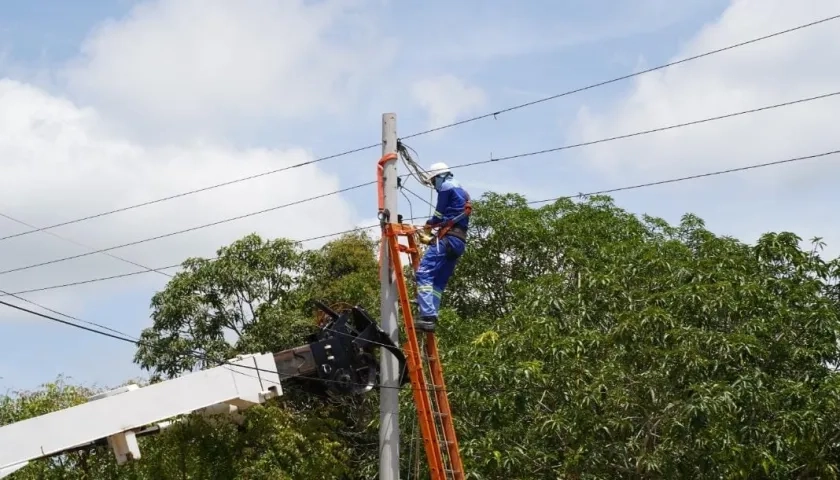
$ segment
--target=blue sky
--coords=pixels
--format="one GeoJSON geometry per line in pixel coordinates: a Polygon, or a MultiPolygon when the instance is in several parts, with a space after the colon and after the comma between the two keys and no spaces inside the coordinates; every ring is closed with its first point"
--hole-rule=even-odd
{"type": "MultiPolygon", "coordinates": [[[[339,0],[317,1],[243,0],[234,4],[220,0],[90,1],[70,6],[68,2],[36,0],[0,6],[0,156],[6,164],[0,212],[37,225],[51,224],[378,142],[382,112],[396,111],[400,136],[526,102],[839,13],[820,0],[793,3],[776,0],[699,1],[423,2],[423,6],[388,0],[339,0]]],[[[822,94],[840,85],[840,44],[834,22],[676,67],[409,140],[425,165],[442,160],[452,165],[595,139],[822,94]]],[[[837,148],[831,144],[836,98],[646,137],[460,170],[457,174],[475,197],[487,190],[519,192],[534,200],[775,160],[837,148]]],[[[767,230],[791,230],[805,237],[822,235],[834,256],[840,235],[836,226],[824,220],[834,211],[836,160],[828,159],[616,194],[620,206],[677,221],[685,211],[699,214],[713,230],[751,242],[767,230]]],[[[100,249],[264,208],[373,179],[376,149],[136,210],[55,229],[55,233],[100,249]]],[[[133,347],[11,311],[0,316],[0,389],[31,388],[62,374],[88,384],[111,385],[142,374],[131,362],[133,347]]],[[[249,232],[300,239],[369,223],[375,216],[375,193],[369,189],[112,252],[151,267],[174,264],[191,255],[210,256],[215,249],[249,232]]],[[[149,298],[167,279],[149,274],[26,295],[55,309],[136,335],[148,324],[149,298]]],[[[131,271],[135,268],[101,254],[0,276],[0,289],[16,291],[131,271]]],[[[85,249],[43,233],[0,242],[0,271],[79,253],[85,249]]],[[[23,229],[11,221],[0,221],[0,237],[23,229]]],[[[428,211],[419,201],[412,202],[416,212],[428,211]]]]}

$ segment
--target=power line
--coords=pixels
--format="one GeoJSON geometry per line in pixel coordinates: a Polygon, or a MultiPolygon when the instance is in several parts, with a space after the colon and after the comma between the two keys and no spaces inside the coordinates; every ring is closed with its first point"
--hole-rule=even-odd
{"type": "Polygon", "coordinates": [[[406,139],[427,134],[461,125],[516,110],[528,107],[613,83],[639,76],[645,74],[719,53],[803,29],[840,18],[840,14],[812,22],[728,46],[671,62],[630,74],[625,75],[579,88],[510,107],[491,113],[484,114],[442,126],[433,128],[400,138],[406,139]]]}
{"type": "MultiPolygon", "coordinates": [[[[10,294],[0,294],[0,297],[10,295],[20,295],[80,285],[129,277],[152,272],[152,268],[144,271],[129,272],[127,273],[101,277],[85,280],[25,290],[17,291],[10,294]]],[[[293,242],[298,244],[337,236],[367,230],[373,228],[379,227],[379,224],[354,228],[332,233],[315,236],[293,242]]],[[[181,267],[182,263],[159,267],[155,270],[167,270],[181,267]]],[[[212,257],[207,260],[213,261],[218,260],[218,257],[212,257]]]]}
{"type": "Polygon", "coordinates": [[[381,146],[377,143],[357,148],[285,167],[224,182],[144,202],[66,221],[35,229],[28,231],[2,237],[0,237],[0,241],[18,237],[41,231],[55,228],[85,221],[155,204],[174,199],[222,187],[297,168],[327,160],[344,156],[381,146]]]}
{"type": "MultiPolygon", "coordinates": [[[[78,281],[44,287],[25,290],[14,292],[14,294],[19,295],[44,291],[80,285],[129,277],[152,272],[154,270],[150,269],[149,270],[137,271],[127,273],[95,278],[81,281],[78,281]]],[[[181,263],[169,266],[156,268],[156,270],[166,270],[181,267],[181,263]]],[[[3,295],[0,296],[6,296],[4,293],[3,295]]]]}
{"type": "MultiPolygon", "coordinates": [[[[647,69],[589,85],[557,94],[474,117],[411,134],[400,139],[402,140],[412,138],[451,128],[491,117],[495,118],[501,114],[528,107],[631,78],[733,49],[810,27],[840,18],[840,14],[815,21],[700,54],[678,60],[647,69]]],[[[75,219],[4,237],[0,237],[1,241],[26,235],[37,232],[114,214],[210,190],[301,167],[379,147],[382,143],[376,143],[280,168],[168,196],[75,219]]]]}
{"type": "Polygon", "coordinates": [[[731,113],[712,117],[635,132],[627,134],[599,139],[591,141],[572,144],[535,151],[494,158],[487,160],[472,162],[464,164],[455,165],[449,168],[462,168],[527,157],[567,150],[625,139],[705,123],[759,112],[828,98],[840,95],[840,91],[810,97],[731,113]]]}
{"type": "Polygon", "coordinates": [[[40,317],[66,325],[81,329],[86,331],[118,340],[131,343],[136,343],[135,341],[120,335],[110,333],[81,325],[38,312],[0,300],[0,305],[4,305],[40,317]]]}
{"type": "MultiPolygon", "coordinates": [[[[368,386],[365,384],[314,377],[297,376],[248,365],[236,364],[223,360],[214,359],[202,353],[194,351],[177,352],[179,355],[190,356],[208,363],[212,363],[218,366],[230,366],[259,373],[278,374],[282,380],[290,379],[358,386],[368,386]]],[[[113,334],[84,326],[7,302],[0,300],[0,304],[35,316],[106,337],[139,346],[152,346],[141,340],[134,340],[118,334],[113,334]]],[[[484,390],[472,389],[456,389],[446,388],[449,392],[461,390],[485,393],[500,393],[507,390],[498,388],[484,390]]],[[[399,386],[392,386],[375,383],[373,387],[402,390],[414,390],[413,385],[399,386]]],[[[231,372],[248,376],[243,372],[229,369],[231,372]]],[[[386,345],[376,342],[369,342],[382,346],[386,345]]],[[[426,391],[434,390],[426,387],[426,391]]],[[[340,332],[335,332],[343,335],[347,334],[340,332]]],[[[59,312],[63,316],[71,317],[59,312]]]]}
{"type": "MultiPolygon", "coordinates": [[[[834,150],[827,152],[764,163],[680,177],[595,191],[527,202],[529,204],[547,203],[563,199],[571,199],[643,188],[691,180],[730,173],[807,160],[837,154],[840,150],[834,150]]],[[[21,294],[37,292],[96,282],[104,281],[139,274],[147,272],[133,272],[131,273],[106,277],[102,277],[76,282],[15,292],[15,294],[21,294]]],[[[376,224],[365,227],[361,227],[336,233],[299,241],[301,242],[371,229],[380,226],[376,224]]],[[[181,265],[173,265],[166,267],[160,267],[161,270],[177,267],[181,265]]],[[[411,221],[426,217],[413,217],[405,220],[411,221]]],[[[422,199],[419,195],[407,189],[408,192],[422,199]]]]}
{"type": "MultiPolygon", "coordinates": [[[[103,254],[115,259],[144,269],[144,271],[152,271],[171,278],[173,276],[158,269],[154,269],[125,258],[106,252],[102,252],[103,254]]],[[[70,243],[80,246],[89,250],[95,250],[95,248],[69,238],[50,231],[39,230],[46,234],[70,243]]],[[[9,220],[28,227],[31,228],[37,229],[39,228],[26,222],[13,217],[7,214],[0,212],[0,216],[9,220]]]]}
{"type": "Polygon", "coordinates": [[[356,189],[377,183],[375,182],[368,182],[319,195],[269,208],[209,223],[196,226],[181,230],[139,240],[97,250],[75,255],[6,270],[0,271],[0,275],[16,272],[84,257],[96,254],[149,242],[182,234],[254,216],[307,202],[356,189]]]}
{"type": "MultiPolygon", "coordinates": [[[[221,367],[225,365],[258,372],[271,373],[280,375],[281,379],[295,379],[328,383],[336,383],[344,385],[367,386],[364,384],[313,377],[301,377],[268,370],[253,366],[237,364],[227,361],[210,358],[206,355],[196,351],[188,351],[184,352],[178,352],[180,355],[193,357],[208,363],[214,363],[221,367]]],[[[134,340],[122,334],[114,334],[81,325],[39,312],[24,307],[0,300],[0,304],[38,317],[59,323],[85,331],[138,346],[143,346],[150,347],[151,345],[138,339],[134,340]]],[[[376,384],[375,387],[384,388],[406,389],[406,387],[395,387],[376,384]]],[[[59,312],[60,315],[71,318],[76,318],[59,312]]],[[[236,373],[245,374],[242,372],[230,371],[236,373]]],[[[47,308],[40,305],[34,304],[42,308],[47,308]]]]}
{"type": "MultiPolygon", "coordinates": [[[[670,130],[769,110],[824,99],[840,95],[840,91],[749,109],[677,124],[670,125],[596,140],[546,149],[451,166],[451,168],[464,168],[496,162],[522,158],[598,144],[670,130]]],[[[181,234],[261,214],[356,189],[372,185],[377,182],[373,181],[355,185],[331,192],[270,208],[177,231],[107,248],[12,269],[0,271],[0,275],[29,269],[70,260],[108,251],[144,243],[181,234]]]]}
{"type": "MultiPolygon", "coordinates": [[[[118,330],[97,323],[84,320],[45,306],[37,302],[21,297],[14,293],[10,293],[0,289],[0,291],[4,296],[10,296],[60,316],[106,330],[130,339],[134,337],[118,330]]],[[[55,320],[68,325],[76,326],[69,322],[64,322],[60,320],[55,320]]],[[[93,330],[85,329],[91,331],[93,330]]]]}
{"type": "MultiPolygon", "coordinates": [[[[527,202],[528,204],[545,203],[565,199],[589,196],[641,188],[696,179],[701,178],[748,170],[824,157],[840,153],[840,149],[831,151],[769,162],[686,176],[652,182],[596,191],[592,192],[527,202]]],[[[97,334],[138,345],[143,345],[142,341],[129,339],[123,333],[116,331],[117,335],[87,327],[57,318],[0,300],[0,304],[50,320],[97,334]]],[[[232,364],[215,360],[210,360],[222,364],[228,364],[237,367],[265,371],[262,369],[232,364]]],[[[10,295],[38,306],[44,309],[48,308],[19,297],[13,293],[2,292],[6,295],[10,295]]],[[[78,319],[52,309],[47,309],[69,318],[78,319]]],[[[403,389],[406,387],[389,387],[377,385],[381,388],[394,388],[403,389]]],[[[115,330],[96,324],[94,325],[114,331],[115,330]]],[[[208,361],[206,356],[196,357],[208,361]]],[[[311,379],[313,380],[326,381],[326,379],[311,379]]]]}
{"type": "Polygon", "coordinates": [[[679,182],[743,171],[778,165],[797,162],[812,159],[824,157],[840,153],[840,149],[831,151],[770,162],[762,163],[716,171],[650,182],[620,187],[572,195],[557,197],[541,200],[526,202],[529,204],[544,203],[556,201],[562,199],[572,199],[617,192],[644,188],[666,184],[679,182]]]}

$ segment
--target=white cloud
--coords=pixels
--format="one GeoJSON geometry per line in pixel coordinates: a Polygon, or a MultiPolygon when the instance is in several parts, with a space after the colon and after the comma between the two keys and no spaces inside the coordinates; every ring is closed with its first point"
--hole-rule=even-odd
{"type": "Polygon", "coordinates": [[[446,6],[446,14],[442,15],[434,8],[418,14],[416,22],[420,27],[414,37],[419,41],[413,61],[466,63],[499,60],[526,55],[544,54],[655,32],[698,14],[717,9],[723,0],[683,0],[676,2],[669,0],[610,0],[604,1],[556,2],[551,3],[529,2],[450,2],[446,6]]]}
{"type": "MultiPolygon", "coordinates": [[[[0,156],[4,163],[4,175],[0,176],[0,211],[30,223],[44,226],[310,160],[312,156],[304,150],[235,149],[217,144],[199,143],[180,146],[150,147],[128,141],[109,132],[106,121],[92,108],[82,108],[31,86],[8,80],[0,80],[0,156]]],[[[316,164],[306,166],[146,207],[58,228],[55,232],[94,247],[104,248],[208,223],[340,189],[338,178],[321,170],[316,164]]],[[[355,212],[337,195],[236,221],[111,252],[153,268],[178,263],[190,255],[212,256],[218,247],[253,231],[269,237],[283,236],[300,239],[354,227],[355,212]]],[[[139,269],[100,254],[0,276],[0,288],[14,291],[130,271],[139,269]]],[[[1,242],[0,271],[81,253],[87,250],[39,232],[1,242]]],[[[32,297],[58,309],[86,306],[108,291],[141,287],[161,287],[166,278],[147,273],[125,281],[48,292],[32,297]]],[[[22,231],[26,228],[3,219],[0,223],[0,236],[22,231]]]]}
{"type": "MultiPolygon", "coordinates": [[[[618,100],[599,111],[587,106],[581,108],[567,143],[588,141],[801,99],[837,91],[840,74],[840,34],[836,20],[637,77],[618,100]]],[[[635,184],[793,158],[837,149],[835,127],[840,96],[579,149],[574,154],[580,165],[599,176],[605,187],[635,184]]],[[[821,235],[828,243],[825,257],[837,255],[840,238],[840,229],[824,220],[836,202],[836,179],[840,169],[840,155],[636,191],[616,193],[617,200],[635,210],[677,219],[682,212],[692,212],[702,216],[713,231],[733,235],[751,243],[766,231],[792,231],[807,239],[821,235]]],[[[703,27],[668,60],[647,61],[640,69],[731,45],[837,14],[836,3],[819,0],[788,2],[781,0],[733,0],[719,18],[703,27]]]]}
{"type": "MultiPolygon", "coordinates": [[[[840,34],[834,21],[637,77],[626,95],[604,111],[594,112],[582,107],[569,141],[590,140],[785,102],[835,91],[840,73],[840,34]]],[[[625,178],[630,175],[665,177],[777,160],[836,148],[834,120],[840,97],[803,104],[592,147],[582,150],[579,159],[603,172],[625,178]]],[[[836,3],[822,0],[791,2],[780,0],[734,0],[717,21],[706,26],[675,55],[675,59],[694,55],[836,14],[836,3]]],[[[796,167],[769,168],[744,174],[754,180],[784,182],[802,189],[804,180],[813,188],[814,172],[823,172],[831,162],[815,160],[796,167]]]]}
{"type": "Polygon", "coordinates": [[[130,122],[134,128],[138,122],[188,133],[214,131],[251,121],[263,121],[267,118],[296,119],[309,118],[340,110],[353,102],[354,94],[370,79],[378,78],[379,68],[389,61],[393,52],[382,48],[380,28],[359,10],[368,2],[361,0],[330,0],[314,3],[301,0],[155,0],[136,5],[125,18],[105,23],[91,33],[82,46],[82,56],[69,65],[64,74],[69,89],[74,95],[130,122]]]}
{"type": "Polygon", "coordinates": [[[429,127],[452,123],[462,115],[470,113],[484,106],[487,98],[480,87],[468,85],[461,79],[449,74],[417,80],[411,87],[411,94],[416,103],[427,111],[429,127]]]}

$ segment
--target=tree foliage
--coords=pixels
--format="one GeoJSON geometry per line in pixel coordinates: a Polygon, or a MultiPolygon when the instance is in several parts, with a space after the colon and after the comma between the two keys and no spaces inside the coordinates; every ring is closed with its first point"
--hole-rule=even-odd
{"type": "Polygon", "coordinates": [[[710,233],[700,219],[687,214],[676,227],[656,218],[632,216],[601,196],[579,203],[564,200],[537,210],[527,208],[520,197],[489,197],[476,220],[479,234],[462,266],[452,302],[459,314],[441,335],[445,338],[462,323],[481,322],[482,333],[451,347],[446,364],[470,469],[487,478],[708,478],[835,478],[840,430],[840,379],[826,366],[837,363],[838,307],[836,289],[838,261],[826,262],[813,251],[800,250],[800,239],[791,233],[765,234],[754,247],[710,233]]]}
{"type": "MultiPolygon", "coordinates": [[[[631,215],[605,197],[560,201],[533,209],[520,196],[488,194],[474,205],[469,246],[446,293],[438,336],[463,456],[470,479],[617,478],[836,478],[840,451],[840,381],[832,366],[838,364],[840,261],[821,258],[818,241],[808,249],[794,233],[767,233],[754,246],[711,233],[697,216],[685,215],[676,226],[658,218],[631,215]]],[[[238,353],[274,350],[298,346],[315,325],[308,298],[361,305],[378,314],[377,243],[363,235],[347,235],[311,252],[283,239],[265,240],[251,234],[218,251],[218,260],[193,259],[152,299],[153,325],[142,334],[146,344],[137,351],[136,362],[155,376],[167,377],[205,366],[204,358],[227,358],[238,353]]],[[[97,452],[71,455],[27,467],[18,478],[50,478],[62,468],[66,478],[177,478],[186,468],[191,478],[373,478],[376,474],[378,413],[377,394],[326,402],[288,391],[280,401],[247,411],[243,427],[220,419],[190,418],[159,436],[144,439],[144,461],[113,471],[111,460],[97,452]],[[83,476],[82,454],[90,471],[101,472],[83,476]]],[[[0,404],[0,418],[4,423],[83,400],[87,394],[75,387],[53,385],[40,392],[5,398],[0,404]]],[[[408,456],[424,458],[422,447],[412,451],[413,403],[409,392],[401,392],[404,474],[409,473],[408,456]]]]}
{"type": "MultiPolygon", "coordinates": [[[[189,478],[202,479],[259,479],[338,478],[345,473],[348,453],[330,426],[317,416],[296,414],[275,404],[269,404],[245,409],[241,426],[226,417],[204,417],[196,415],[179,418],[174,425],[156,435],[139,438],[142,460],[118,467],[112,454],[103,447],[70,452],[31,464],[9,477],[17,480],[86,479],[122,478],[136,480],[160,480],[189,478]]],[[[0,398],[0,425],[80,404],[97,391],[72,386],[61,381],[45,385],[41,391],[20,393],[0,398]]]]}

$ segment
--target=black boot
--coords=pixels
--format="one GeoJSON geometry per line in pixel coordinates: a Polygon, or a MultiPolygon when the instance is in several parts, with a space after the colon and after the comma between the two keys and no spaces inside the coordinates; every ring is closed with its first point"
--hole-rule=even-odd
{"type": "Polygon", "coordinates": [[[422,331],[430,332],[434,332],[437,320],[437,316],[427,316],[425,317],[421,317],[415,321],[415,328],[422,331]]]}

